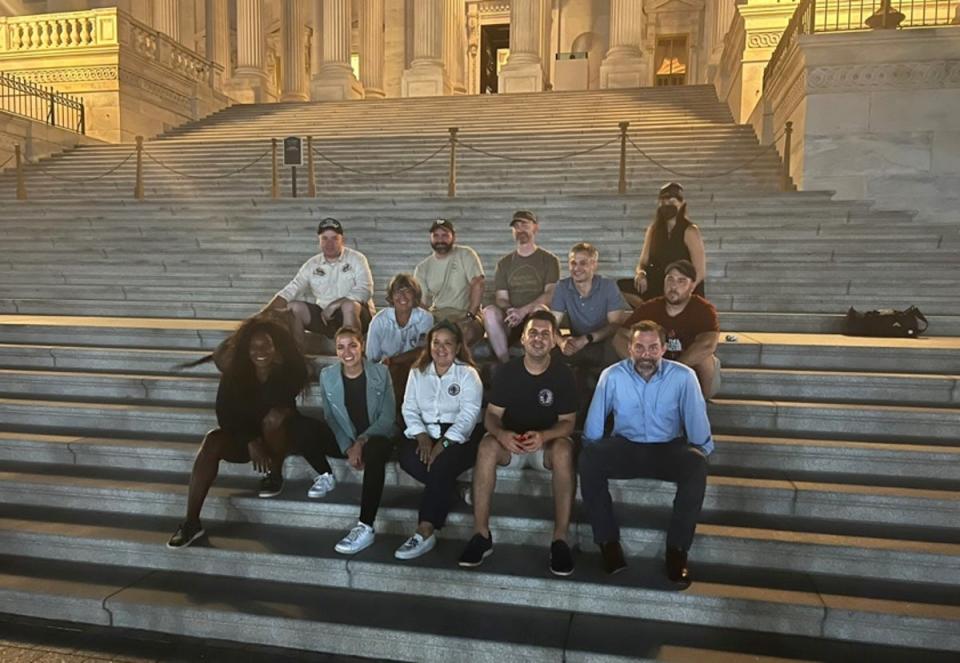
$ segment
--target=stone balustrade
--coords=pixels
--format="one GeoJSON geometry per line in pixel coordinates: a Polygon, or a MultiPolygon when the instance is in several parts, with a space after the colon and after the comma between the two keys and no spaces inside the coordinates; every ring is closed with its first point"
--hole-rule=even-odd
{"type": "Polygon", "coordinates": [[[89,135],[111,142],[127,142],[137,135],[153,135],[228,106],[230,101],[221,93],[223,68],[115,7],[80,11],[15,17],[0,17],[0,70],[83,98],[87,110],[87,130],[89,135]]]}

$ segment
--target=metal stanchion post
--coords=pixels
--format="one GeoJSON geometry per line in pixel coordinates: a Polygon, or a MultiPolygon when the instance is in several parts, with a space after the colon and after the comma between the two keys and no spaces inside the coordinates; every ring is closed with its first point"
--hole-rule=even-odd
{"type": "Polygon", "coordinates": [[[16,196],[18,200],[26,200],[27,196],[21,151],[21,146],[17,143],[15,146],[16,184],[16,196]]]}
{"type": "Polygon", "coordinates": [[[272,158],[272,174],[271,197],[273,199],[279,199],[279,184],[277,158],[277,138],[271,138],[272,148],[271,152],[272,158]]]}
{"type": "Polygon", "coordinates": [[[308,176],[308,184],[307,195],[311,198],[315,198],[317,194],[315,179],[315,166],[314,161],[312,136],[307,136],[308,176]]]}
{"type": "Polygon", "coordinates": [[[784,136],[784,145],[782,169],[781,189],[784,191],[789,191],[793,188],[790,174],[791,152],[792,142],[793,122],[789,121],[785,123],[784,136]]]}
{"type": "Polygon", "coordinates": [[[144,199],[143,168],[142,158],[143,150],[143,136],[136,136],[136,174],[134,195],[135,199],[141,200],[144,199]]]}
{"type": "Polygon", "coordinates": [[[448,185],[448,198],[456,198],[456,147],[458,128],[452,127],[449,128],[450,154],[449,174],[448,185]]]}
{"type": "Polygon", "coordinates": [[[619,122],[620,134],[620,155],[619,170],[618,193],[623,196],[627,192],[626,171],[626,152],[627,132],[630,122],[619,122]]]}

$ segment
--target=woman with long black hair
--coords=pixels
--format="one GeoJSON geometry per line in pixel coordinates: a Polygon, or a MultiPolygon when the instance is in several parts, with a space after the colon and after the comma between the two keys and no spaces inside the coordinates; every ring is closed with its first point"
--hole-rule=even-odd
{"type": "Polygon", "coordinates": [[[402,407],[402,414],[406,428],[400,446],[399,461],[402,468],[425,486],[420,504],[416,531],[395,553],[396,558],[406,560],[421,556],[434,548],[437,540],[436,531],[443,527],[455,494],[457,478],[474,464],[479,440],[483,432],[479,422],[482,400],[482,385],[460,327],[453,322],[443,321],[433,327],[428,334],[423,352],[410,371],[402,407]]]}
{"type": "MultiPolygon", "coordinates": [[[[683,194],[683,186],[673,182],[663,186],[659,193],[655,220],[647,228],[641,253],[633,280],[625,279],[618,283],[626,295],[639,296],[645,301],[664,295],[663,290],[666,266],[678,260],[688,260],[695,266],[697,277],[694,293],[705,297],[706,256],[703,239],[699,228],[689,220],[683,194]]],[[[635,305],[639,303],[635,300],[630,304],[635,305]]]]}
{"type": "Polygon", "coordinates": [[[200,513],[210,487],[216,478],[221,460],[237,463],[252,462],[254,469],[265,474],[258,491],[262,498],[278,495],[283,486],[282,467],[285,456],[293,454],[303,455],[318,473],[327,465],[318,441],[327,428],[326,423],[300,414],[296,406],[296,398],[307,386],[312,376],[309,363],[294,338],[283,314],[265,312],[249,318],[213,354],[183,366],[188,367],[214,360],[221,373],[216,399],[217,428],[206,434],[198,451],[190,478],[186,518],[166,545],[171,548],[187,547],[204,534],[200,519],[200,513]]]}

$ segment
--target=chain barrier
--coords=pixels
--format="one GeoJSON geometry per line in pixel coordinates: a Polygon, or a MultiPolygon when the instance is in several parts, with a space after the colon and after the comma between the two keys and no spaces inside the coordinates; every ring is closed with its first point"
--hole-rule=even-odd
{"type": "Polygon", "coordinates": [[[0,170],[2,170],[10,161],[14,159],[15,155],[16,154],[12,154],[8,159],[1,164],[0,165],[0,170]]]}
{"type": "Polygon", "coordinates": [[[55,175],[48,171],[42,162],[36,162],[35,164],[44,174],[53,179],[70,183],[77,183],[82,184],[99,180],[115,172],[136,155],[133,151],[119,163],[107,171],[99,175],[88,178],[73,178],[55,175]]]}
{"type": "Polygon", "coordinates": [[[234,176],[247,170],[262,160],[271,153],[272,148],[265,151],[251,162],[235,170],[225,173],[198,175],[189,174],[176,169],[167,165],[154,156],[149,152],[145,150],[143,152],[149,160],[164,169],[181,177],[199,180],[210,180],[224,178],[234,176]]]}
{"type": "Polygon", "coordinates": [[[377,172],[364,171],[347,166],[336,161],[328,157],[314,147],[314,154],[321,159],[342,170],[366,177],[392,177],[412,170],[427,163],[449,147],[449,143],[444,143],[442,146],[426,157],[409,166],[391,171],[377,172]]]}
{"type": "Polygon", "coordinates": [[[756,154],[744,162],[728,170],[717,173],[707,174],[699,174],[689,173],[672,169],[648,154],[634,142],[633,138],[627,135],[627,140],[634,148],[639,153],[645,158],[656,166],[667,172],[682,178],[693,179],[708,179],[727,176],[752,164],[771,151],[775,151],[778,143],[782,139],[786,132],[784,131],[772,141],[772,143],[762,149],[756,154]]]}
{"type": "Polygon", "coordinates": [[[513,157],[494,153],[472,145],[465,143],[460,139],[456,139],[456,143],[468,150],[488,156],[504,160],[516,162],[541,162],[560,161],[594,152],[609,146],[619,140],[619,135],[606,142],[586,149],[570,152],[559,156],[543,157],[513,157]]]}

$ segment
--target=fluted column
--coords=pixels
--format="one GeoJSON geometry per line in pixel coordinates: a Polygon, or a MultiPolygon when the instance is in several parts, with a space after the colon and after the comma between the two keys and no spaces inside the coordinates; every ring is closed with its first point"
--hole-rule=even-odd
{"type": "Polygon", "coordinates": [[[643,21],[642,3],[632,0],[610,0],[609,32],[610,36],[610,45],[600,69],[600,88],[619,88],[640,87],[645,82],[646,69],[641,49],[643,21]]]}
{"type": "Polygon", "coordinates": [[[360,76],[366,97],[384,97],[384,34],[385,0],[364,0],[360,6],[360,76]]]}
{"type": "Polygon", "coordinates": [[[304,0],[284,0],[282,4],[281,27],[282,51],[282,78],[281,101],[304,101],[308,100],[305,83],[305,23],[304,0]]]}
{"type": "Polygon", "coordinates": [[[465,7],[462,0],[443,0],[443,22],[442,41],[443,63],[449,94],[464,94],[465,90],[462,73],[463,69],[462,62],[466,56],[464,47],[465,13],[465,7]]]}
{"type": "Polygon", "coordinates": [[[228,0],[205,0],[205,34],[206,54],[207,58],[220,65],[223,69],[219,78],[221,86],[231,76],[231,49],[228,0]]]}
{"type": "Polygon", "coordinates": [[[443,0],[414,0],[414,38],[413,59],[410,67],[404,71],[402,82],[402,93],[404,97],[439,96],[444,93],[444,73],[442,48],[443,0]]]}
{"type": "Polygon", "coordinates": [[[235,100],[242,103],[258,103],[267,101],[267,81],[264,69],[265,37],[261,0],[236,0],[237,22],[237,68],[225,89],[228,95],[235,100]]]}
{"type": "Polygon", "coordinates": [[[500,75],[499,88],[504,93],[541,91],[543,87],[543,73],[540,52],[540,42],[542,30],[542,23],[543,4],[542,0],[512,0],[510,10],[510,56],[500,75]]]}
{"type": "Polygon", "coordinates": [[[180,42],[179,15],[179,7],[178,0],[153,0],[153,27],[158,31],[168,36],[175,41],[180,42]]]}
{"type": "Polygon", "coordinates": [[[351,50],[351,21],[352,17],[350,0],[315,0],[319,5],[319,13],[322,33],[319,38],[320,58],[320,67],[311,80],[311,98],[315,100],[337,100],[357,98],[361,97],[361,88],[352,70],[350,62],[351,50]]]}

